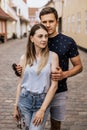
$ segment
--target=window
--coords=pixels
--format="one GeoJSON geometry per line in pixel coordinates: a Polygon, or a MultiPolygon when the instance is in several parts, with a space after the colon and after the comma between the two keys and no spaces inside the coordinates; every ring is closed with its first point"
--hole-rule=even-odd
{"type": "Polygon", "coordinates": [[[5,21],[0,21],[0,33],[5,33],[5,21]]]}
{"type": "Polygon", "coordinates": [[[80,33],[81,29],[81,14],[79,12],[77,15],[77,32],[80,33]]]}
{"type": "Polygon", "coordinates": [[[75,16],[73,14],[72,19],[72,32],[76,31],[75,30],[75,16]]]}
{"type": "Polygon", "coordinates": [[[67,4],[67,0],[64,0],[64,6],[66,7],[67,4]]]}
{"type": "Polygon", "coordinates": [[[85,31],[87,34],[87,11],[85,11],[85,31]]]}
{"type": "Polygon", "coordinates": [[[70,30],[70,17],[68,17],[68,33],[70,30]]]}
{"type": "Polygon", "coordinates": [[[66,18],[63,18],[63,31],[66,32],[66,18]]]}
{"type": "Polygon", "coordinates": [[[3,22],[3,33],[5,33],[5,22],[3,22]]]}

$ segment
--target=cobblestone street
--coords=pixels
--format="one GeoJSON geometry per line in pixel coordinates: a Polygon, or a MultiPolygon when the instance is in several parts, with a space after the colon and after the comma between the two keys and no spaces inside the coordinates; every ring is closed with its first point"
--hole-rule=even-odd
{"type": "MultiPolygon", "coordinates": [[[[0,130],[20,130],[16,127],[16,123],[13,118],[13,111],[15,100],[16,91],[18,76],[17,78],[12,69],[12,64],[14,63],[18,63],[20,56],[24,53],[27,41],[26,37],[25,39],[10,40],[6,43],[4,44],[0,44],[0,130]]],[[[76,76],[72,77],[68,79],[68,95],[67,106],[67,110],[64,123],[63,121],[62,124],[62,129],[60,130],[87,130],[87,65],[87,53],[83,51],[79,50],[80,52],[81,57],[84,69],[82,73],[81,73],[76,76]]],[[[49,130],[50,126],[49,117],[47,122],[45,130],[49,130]]]]}

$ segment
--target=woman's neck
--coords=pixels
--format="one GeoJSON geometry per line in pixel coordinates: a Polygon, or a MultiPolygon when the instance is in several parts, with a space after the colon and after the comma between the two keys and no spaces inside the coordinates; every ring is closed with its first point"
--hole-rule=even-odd
{"type": "Polygon", "coordinates": [[[40,58],[41,56],[41,49],[36,49],[36,58],[40,58]]]}

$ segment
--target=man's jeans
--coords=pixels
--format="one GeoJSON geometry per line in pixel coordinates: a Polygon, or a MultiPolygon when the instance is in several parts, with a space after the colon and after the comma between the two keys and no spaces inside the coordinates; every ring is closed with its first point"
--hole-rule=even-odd
{"type": "Polygon", "coordinates": [[[46,95],[45,93],[39,94],[34,93],[30,92],[23,88],[20,94],[19,99],[18,105],[19,111],[21,118],[21,122],[23,130],[43,130],[44,128],[44,124],[45,126],[46,120],[47,119],[49,112],[50,108],[49,106],[47,110],[46,110],[44,118],[42,124],[38,125],[39,126],[34,126],[33,122],[34,118],[35,115],[38,110],[41,106],[43,102],[46,95]]]}

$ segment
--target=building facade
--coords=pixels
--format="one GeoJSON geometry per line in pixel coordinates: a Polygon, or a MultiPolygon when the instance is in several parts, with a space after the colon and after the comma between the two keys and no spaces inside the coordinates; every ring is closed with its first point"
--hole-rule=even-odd
{"type": "Polygon", "coordinates": [[[1,6],[0,8],[0,42],[5,42],[7,38],[7,20],[10,18],[9,15],[8,15],[3,11],[5,10],[2,10],[1,6]]]}
{"type": "Polygon", "coordinates": [[[62,25],[63,23],[63,27],[62,29],[63,33],[68,35],[74,38],[78,45],[80,47],[87,50],[87,0],[80,0],[82,1],[76,0],[64,0],[63,9],[63,15],[62,13],[63,20],[62,25]]]}
{"type": "Polygon", "coordinates": [[[15,0],[9,0],[10,2],[11,7],[13,8],[18,18],[16,24],[16,34],[18,38],[22,38],[22,37],[27,35],[28,33],[28,25],[29,21],[28,8],[26,0],[19,0],[21,1],[15,0]]]}
{"type": "Polygon", "coordinates": [[[5,41],[9,39],[16,38],[21,38],[27,36],[28,32],[28,25],[29,21],[28,8],[26,0],[19,0],[21,1],[13,0],[0,0],[0,37],[1,41],[4,36],[4,39],[3,41],[5,41]]]}
{"type": "Polygon", "coordinates": [[[35,24],[39,22],[38,19],[38,8],[30,8],[30,6],[28,10],[29,14],[29,28],[30,28],[35,24]]]}
{"type": "Polygon", "coordinates": [[[78,46],[86,50],[87,50],[87,0],[80,0],[82,1],[76,0],[51,0],[44,6],[47,7],[45,6],[50,6],[55,8],[57,10],[59,19],[58,24],[58,31],[63,33],[73,38],[74,38],[77,43],[78,46]]]}

